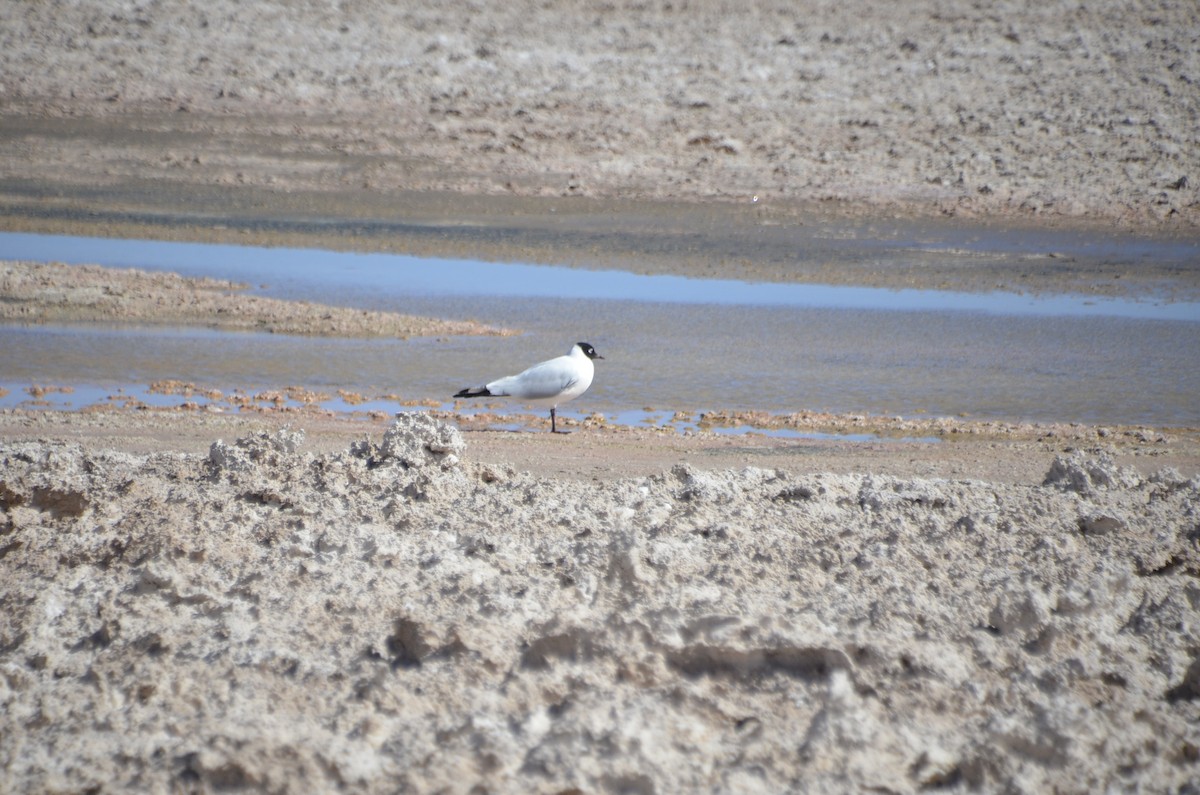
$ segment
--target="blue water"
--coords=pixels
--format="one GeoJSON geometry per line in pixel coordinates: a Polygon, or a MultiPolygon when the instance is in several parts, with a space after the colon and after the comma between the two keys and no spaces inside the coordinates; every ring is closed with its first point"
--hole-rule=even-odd
{"type": "MultiPolygon", "coordinates": [[[[0,234],[0,258],[131,266],[244,281],[261,295],[479,321],[523,330],[522,336],[397,340],[333,340],[189,329],[0,325],[0,384],[56,383],[108,390],[140,387],[166,377],[228,390],[295,386],[445,401],[456,391],[565,352],[575,340],[592,342],[604,357],[591,390],[562,413],[628,416],[626,412],[723,409],[800,410],[1035,420],[1200,425],[1200,307],[1196,304],[1064,296],[1045,297],[759,283],[331,251],[11,234],[0,234]]],[[[28,399],[16,389],[0,406],[28,399]]]]}
{"type": "Polygon", "coordinates": [[[755,282],[639,274],[621,271],[445,259],[430,259],[383,253],[336,252],[316,249],[247,247],[217,244],[0,233],[0,256],[9,259],[27,259],[175,271],[191,275],[267,283],[265,294],[278,297],[378,305],[393,296],[486,296],[494,298],[551,298],[719,305],[907,311],[957,311],[1010,315],[1144,318],[1200,322],[1200,303],[1068,295],[1037,296],[998,292],[984,293],[755,282]]]}

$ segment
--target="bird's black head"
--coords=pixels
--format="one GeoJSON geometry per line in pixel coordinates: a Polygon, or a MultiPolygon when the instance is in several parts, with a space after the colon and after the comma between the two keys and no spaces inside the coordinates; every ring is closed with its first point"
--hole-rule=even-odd
{"type": "Polygon", "coordinates": [[[578,342],[577,345],[589,359],[603,359],[604,357],[598,354],[590,343],[584,342],[578,342]]]}

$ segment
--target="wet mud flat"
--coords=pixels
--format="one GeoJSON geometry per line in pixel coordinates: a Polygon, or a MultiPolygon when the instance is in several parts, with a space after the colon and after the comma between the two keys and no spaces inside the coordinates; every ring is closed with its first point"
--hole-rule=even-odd
{"type": "MultiPolygon", "coordinates": [[[[95,185],[72,181],[0,179],[0,229],[17,232],[394,253],[423,257],[537,264],[752,281],[977,292],[1060,293],[1195,300],[1200,296],[1200,231],[1187,227],[1123,228],[1092,219],[1025,218],[1019,215],[963,219],[931,216],[918,204],[887,211],[849,205],[750,198],[653,200],[610,197],[538,197],[348,188],[342,185],[283,188],[258,185],[211,185],[200,177],[179,182],[145,178],[95,185]]],[[[263,159],[274,168],[287,171],[287,160],[277,153],[263,159]]],[[[106,119],[104,126],[130,122],[106,119]]]]}

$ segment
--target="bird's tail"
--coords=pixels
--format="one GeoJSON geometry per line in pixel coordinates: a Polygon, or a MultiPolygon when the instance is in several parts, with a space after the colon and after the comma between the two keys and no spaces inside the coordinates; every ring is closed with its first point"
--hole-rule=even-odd
{"type": "Polygon", "coordinates": [[[486,397],[493,396],[486,386],[464,388],[452,396],[455,398],[465,398],[486,397]]]}

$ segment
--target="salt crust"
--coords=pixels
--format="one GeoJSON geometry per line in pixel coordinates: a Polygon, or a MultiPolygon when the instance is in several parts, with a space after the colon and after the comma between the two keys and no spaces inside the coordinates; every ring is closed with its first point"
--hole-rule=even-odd
{"type": "Polygon", "coordinates": [[[907,792],[938,786],[1004,791],[1174,790],[1194,780],[1200,713],[1198,483],[1168,469],[1146,479],[1098,454],[1056,459],[1041,486],[756,470],[706,472],[684,463],[656,476],[593,484],[533,476],[468,460],[457,429],[424,415],[404,415],[378,443],[364,438],[347,452],[313,455],[293,428],[213,444],[208,456],[99,452],[60,442],[0,444],[0,780],[8,791],[105,789],[208,792],[244,786],[263,791],[709,791],[907,792]]]}

